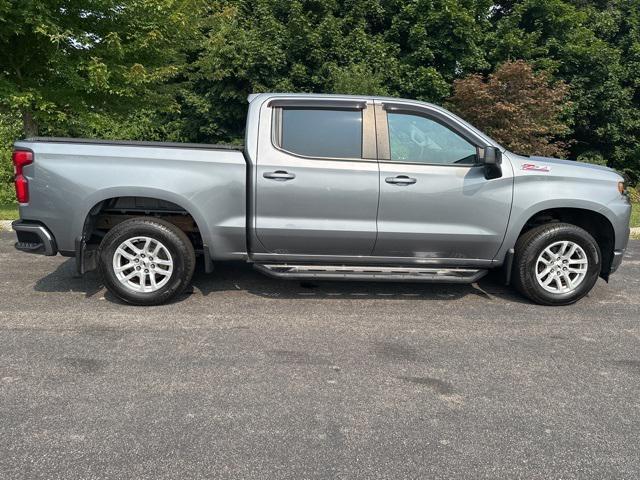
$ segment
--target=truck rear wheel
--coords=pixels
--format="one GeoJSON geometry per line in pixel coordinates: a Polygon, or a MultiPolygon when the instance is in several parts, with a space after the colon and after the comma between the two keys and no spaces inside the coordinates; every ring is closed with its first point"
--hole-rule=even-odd
{"type": "Polygon", "coordinates": [[[98,252],[98,267],[104,283],[108,290],[121,300],[134,305],[158,305],[171,300],[181,293],[190,283],[195,267],[195,254],[193,246],[185,233],[169,222],[155,218],[141,217],[127,220],[117,225],[108,231],[101,243],[98,252]]]}
{"type": "Polygon", "coordinates": [[[553,223],[539,226],[527,231],[518,239],[515,249],[513,278],[515,287],[524,295],[535,302],[544,305],[567,305],[577,301],[589,293],[597,281],[601,268],[601,256],[598,244],[590,234],[580,227],[565,223],[553,223]]]}

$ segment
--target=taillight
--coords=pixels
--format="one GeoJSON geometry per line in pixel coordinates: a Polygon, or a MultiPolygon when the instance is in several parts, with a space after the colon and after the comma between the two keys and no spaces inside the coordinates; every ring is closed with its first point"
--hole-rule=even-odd
{"type": "Polygon", "coordinates": [[[15,150],[12,157],[14,166],[15,180],[15,187],[17,199],[19,203],[29,203],[28,179],[23,175],[23,168],[33,162],[33,152],[21,150],[15,150]]]}

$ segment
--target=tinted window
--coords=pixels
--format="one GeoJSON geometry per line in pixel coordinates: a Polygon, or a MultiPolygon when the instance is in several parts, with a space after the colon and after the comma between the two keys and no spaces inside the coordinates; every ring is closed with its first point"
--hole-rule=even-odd
{"type": "Polygon", "coordinates": [[[471,164],[475,162],[476,148],[459,135],[443,125],[431,119],[417,115],[410,114],[388,113],[388,123],[391,160],[401,162],[412,162],[434,164],[471,164]]]}
{"type": "Polygon", "coordinates": [[[291,108],[283,108],[282,115],[282,127],[281,147],[290,152],[310,157],[361,158],[362,144],[362,114],[360,110],[342,110],[291,108]]]}

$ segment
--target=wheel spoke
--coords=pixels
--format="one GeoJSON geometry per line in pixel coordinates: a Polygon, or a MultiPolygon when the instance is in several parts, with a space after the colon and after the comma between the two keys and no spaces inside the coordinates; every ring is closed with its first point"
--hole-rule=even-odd
{"type": "Polygon", "coordinates": [[[116,272],[121,272],[135,267],[135,264],[132,262],[130,262],[126,264],[118,267],[116,268],[115,269],[116,272]]]}
{"type": "Polygon", "coordinates": [[[566,251],[568,247],[569,242],[565,241],[563,243],[562,241],[560,248],[558,252],[559,255],[564,256],[566,251]]]}
{"type": "Polygon", "coordinates": [[[137,254],[141,252],[141,250],[136,247],[130,240],[124,242],[124,245],[130,249],[133,252],[137,254]]]}
{"type": "Polygon", "coordinates": [[[125,258],[129,260],[133,260],[135,257],[135,255],[131,254],[125,250],[121,247],[115,252],[121,255],[125,258]]]}
{"type": "Polygon", "coordinates": [[[552,251],[550,247],[547,247],[543,252],[543,254],[546,254],[549,259],[552,260],[555,256],[555,255],[552,251]]]}
{"type": "Polygon", "coordinates": [[[561,277],[557,275],[553,277],[556,285],[557,289],[561,291],[563,289],[562,284],[560,278],[561,277]]]}
{"type": "Polygon", "coordinates": [[[170,275],[172,272],[172,270],[168,270],[160,269],[156,268],[158,269],[155,269],[155,273],[160,275],[164,277],[170,275]]]}
{"type": "Polygon", "coordinates": [[[542,272],[538,273],[537,274],[538,279],[542,279],[552,271],[552,267],[546,267],[542,272]]]}
{"type": "Polygon", "coordinates": [[[138,275],[138,271],[134,270],[133,271],[129,273],[122,277],[124,281],[125,280],[128,280],[132,278],[133,277],[138,275]]]}
{"type": "Polygon", "coordinates": [[[582,258],[578,259],[569,259],[568,264],[572,265],[573,264],[579,264],[584,265],[588,264],[588,260],[585,258],[582,258]]]}
{"type": "Polygon", "coordinates": [[[149,238],[148,237],[145,241],[145,243],[142,249],[143,252],[148,253],[149,253],[149,247],[151,243],[151,239],[149,238]]]}

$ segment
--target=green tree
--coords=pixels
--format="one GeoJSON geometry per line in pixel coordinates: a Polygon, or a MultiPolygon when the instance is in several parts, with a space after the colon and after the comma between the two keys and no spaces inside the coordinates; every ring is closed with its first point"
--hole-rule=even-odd
{"type": "Polygon", "coordinates": [[[193,0],[0,0],[0,107],[6,114],[19,114],[25,135],[32,136],[39,133],[77,135],[83,133],[84,127],[103,114],[116,122],[138,107],[161,112],[175,110],[177,106],[171,93],[172,84],[166,81],[175,77],[182,68],[183,58],[180,51],[192,37],[191,17],[198,12],[193,0]]]}
{"type": "Polygon", "coordinates": [[[621,170],[640,172],[637,153],[640,145],[640,0],[585,1],[545,0],[524,0],[498,5],[495,27],[487,36],[487,51],[490,60],[495,64],[512,59],[524,59],[553,73],[554,77],[570,85],[570,98],[574,105],[571,154],[574,158],[596,160],[605,159],[608,164],[621,170]]]}
{"type": "Polygon", "coordinates": [[[490,26],[488,15],[491,2],[483,0],[416,0],[411,2],[391,0],[229,0],[212,3],[207,19],[204,40],[191,55],[194,59],[187,75],[192,85],[182,96],[186,135],[195,141],[230,140],[241,138],[247,95],[254,92],[277,91],[394,95],[440,102],[449,95],[451,81],[460,74],[489,67],[482,48],[483,31],[490,26]]]}

